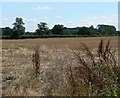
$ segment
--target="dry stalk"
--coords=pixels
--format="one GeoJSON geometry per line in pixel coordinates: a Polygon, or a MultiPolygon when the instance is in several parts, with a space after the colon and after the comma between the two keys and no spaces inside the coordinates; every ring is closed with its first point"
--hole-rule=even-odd
{"type": "Polygon", "coordinates": [[[39,76],[40,72],[40,59],[39,48],[37,47],[36,46],[35,51],[33,54],[33,61],[32,59],[33,63],[33,68],[35,72],[35,77],[37,78],[39,76]]]}
{"type": "Polygon", "coordinates": [[[88,85],[88,90],[87,95],[90,96],[96,95],[100,95],[113,94],[111,93],[116,92],[116,88],[112,87],[112,85],[116,85],[120,83],[118,83],[118,78],[120,79],[119,77],[120,75],[119,76],[117,69],[118,71],[117,63],[116,63],[117,61],[115,57],[115,51],[112,51],[111,47],[110,46],[110,41],[109,39],[107,43],[105,46],[103,40],[101,40],[99,44],[98,49],[97,55],[99,59],[98,60],[98,61],[95,60],[95,56],[94,55],[86,45],[82,43],[81,44],[86,52],[86,57],[90,59],[88,60],[91,60],[92,61],[88,63],[85,59],[86,58],[81,57],[81,54],[78,52],[73,51],[73,53],[77,61],[79,66],[78,67],[76,70],[80,70],[75,74],[79,74],[80,77],[78,78],[83,79],[81,80],[85,82],[84,83],[88,85]]]}

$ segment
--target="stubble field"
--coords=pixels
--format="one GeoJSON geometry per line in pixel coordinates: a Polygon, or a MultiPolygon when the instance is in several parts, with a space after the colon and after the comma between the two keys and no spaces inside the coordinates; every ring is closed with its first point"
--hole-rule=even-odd
{"type": "MultiPolygon", "coordinates": [[[[94,86],[93,92],[91,92],[91,87],[88,91],[89,85],[85,84],[86,83],[84,79],[76,78],[74,82],[76,81],[80,81],[79,83],[75,83],[79,88],[77,88],[71,84],[75,84],[73,83],[71,73],[73,72],[73,77],[80,77],[75,74],[77,70],[76,69],[79,65],[79,63],[74,55],[74,52],[79,52],[83,59],[84,58],[85,58],[88,64],[92,64],[91,60],[90,59],[87,55],[84,54],[87,52],[83,52],[86,50],[81,46],[81,43],[85,43],[95,56],[97,55],[97,53],[98,47],[101,40],[106,44],[103,45],[106,45],[108,40],[110,39],[110,48],[112,45],[112,49],[116,50],[115,56],[116,54],[116,58],[118,58],[118,37],[88,37],[86,38],[58,38],[38,39],[32,39],[12,40],[2,40],[2,63],[3,83],[3,88],[2,86],[3,91],[3,95],[20,96],[41,96],[56,95],[61,96],[72,95],[83,95],[87,96],[92,95],[92,96],[97,95],[101,95],[97,91],[98,89],[95,83],[93,86],[94,86]],[[40,53],[36,53],[39,55],[38,60],[38,65],[39,65],[38,69],[39,73],[38,77],[35,76],[35,71],[36,71],[35,67],[36,63],[34,55],[37,48],[39,52],[40,53]],[[71,71],[72,68],[72,72],[71,71]]],[[[97,60],[97,57],[94,59],[97,60]]],[[[99,85],[99,80],[98,83],[99,85]]]]}
{"type": "Polygon", "coordinates": [[[43,46],[43,45],[51,49],[55,49],[56,48],[61,49],[65,49],[67,47],[71,49],[79,49],[80,47],[79,48],[79,43],[85,43],[88,47],[93,49],[97,47],[99,42],[100,42],[101,38],[102,39],[106,41],[110,39],[111,40],[111,44],[113,48],[117,48],[118,46],[118,37],[86,37],[84,38],[47,38],[43,39],[45,38],[41,39],[31,39],[15,40],[3,40],[2,42],[2,46],[3,50],[5,48],[7,49],[12,48],[16,48],[16,49],[21,47],[29,49],[31,49],[37,46],[43,46]]]}

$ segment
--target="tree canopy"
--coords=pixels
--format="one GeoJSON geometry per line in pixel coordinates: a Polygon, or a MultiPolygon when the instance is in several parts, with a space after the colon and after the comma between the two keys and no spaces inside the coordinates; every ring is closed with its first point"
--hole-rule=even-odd
{"type": "Polygon", "coordinates": [[[23,25],[25,24],[22,19],[23,18],[18,18],[17,16],[15,23],[12,24],[14,25],[13,30],[12,37],[14,38],[18,38],[22,36],[25,32],[25,27],[23,25]]]}
{"type": "Polygon", "coordinates": [[[48,29],[47,23],[43,22],[39,22],[41,23],[37,25],[38,27],[38,29],[34,32],[38,35],[43,35],[48,34],[49,27],[48,29]]]}
{"type": "Polygon", "coordinates": [[[49,29],[48,24],[45,22],[41,22],[37,24],[37,28],[38,27],[34,32],[28,32],[30,31],[25,32],[25,29],[24,24],[26,23],[24,23],[22,18],[18,18],[18,16],[15,20],[15,22],[13,24],[13,28],[8,27],[2,28],[2,38],[31,38],[38,37],[36,38],[43,37],[58,37],[65,36],[63,37],[80,36],[107,36],[120,35],[120,31],[117,31],[115,27],[116,26],[110,25],[99,24],[95,29],[93,25],[92,25],[89,27],[84,27],[86,26],[80,27],[68,28],[61,24],[56,24],[52,27],[54,28],[49,29]]]}
{"type": "Polygon", "coordinates": [[[102,35],[107,35],[116,34],[116,28],[114,26],[106,25],[99,25],[97,26],[99,33],[100,31],[102,35]]]}
{"type": "Polygon", "coordinates": [[[54,26],[51,31],[53,33],[51,34],[56,34],[60,35],[64,33],[63,32],[64,26],[59,24],[58,25],[54,25],[54,26]]]}

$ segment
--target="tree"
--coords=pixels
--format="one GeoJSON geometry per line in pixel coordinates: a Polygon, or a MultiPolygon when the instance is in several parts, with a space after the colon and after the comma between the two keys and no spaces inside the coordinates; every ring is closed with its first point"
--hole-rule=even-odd
{"type": "Polygon", "coordinates": [[[39,22],[41,23],[37,25],[38,27],[38,29],[34,32],[38,35],[44,35],[48,34],[49,30],[48,25],[47,27],[47,23],[43,22],[39,22]]]}
{"type": "Polygon", "coordinates": [[[93,26],[92,24],[89,28],[90,35],[94,36],[98,36],[99,34],[98,30],[97,29],[93,27],[93,26]]]}
{"type": "Polygon", "coordinates": [[[60,35],[63,34],[64,27],[65,26],[61,25],[57,24],[59,25],[54,25],[54,26],[51,31],[53,33],[51,34],[56,34],[60,35]]]}
{"type": "Polygon", "coordinates": [[[11,37],[13,32],[13,29],[12,29],[8,27],[4,27],[6,28],[2,28],[2,36],[7,36],[11,37]]]}
{"type": "Polygon", "coordinates": [[[114,26],[106,25],[98,25],[97,28],[99,32],[103,35],[115,35],[116,33],[116,28],[114,26]]]}
{"type": "Polygon", "coordinates": [[[22,36],[25,32],[25,27],[23,26],[24,24],[22,18],[18,18],[17,16],[16,21],[17,22],[13,23],[14,27],[13,28],[13,32],[12,37],[14,38],[18,38],[22,36]]]}
{"type": "Polygon", "coordinates": [[[76,33],[79,35],[91,35],[89,29],[90,28],[84,27],[80,27],[78,32],[76,33]]]}

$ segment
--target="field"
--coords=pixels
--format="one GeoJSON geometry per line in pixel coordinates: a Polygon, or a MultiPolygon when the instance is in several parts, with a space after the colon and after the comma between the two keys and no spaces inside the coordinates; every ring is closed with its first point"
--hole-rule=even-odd
{"type": "Polygon", "coordinates": [[[16,49],[21,47],[29,49],[31,49],[37,46],[43,46],[43,45],[50,49],[54,49],[56,48],[61,49],[65,48],[64,49],[67,47],[71,49],[79,49],[80,47],[79,48],[79,43],[85,43],[88,47],[93,49],[97,47],[99,42],[100,42],[101,38],[102,39],[106,41],[109,39],[111,39],[111,46],[112,44],[113,48],[117,48],[118,46],[118,37],[87,37],[85,38],[54,38],[50,39],[52,38],[43,39],[45,38],[41,39],[32,39],[16,40],[3,40],[2,43],[3,43],[2,45],[3,49],[16,48],[16,49]]]}
{"type": "MultiPolygon", "coordinates": [[[[97,92],[101,89],[96,86],[96,83],[101,84],[100,80],[95,83],[93,83],[93,89],[91,90],[90,84],[87,84],[86,80],[78,77],[82,76],[78,76],[74,73],[80,73],[75,70],[79,65],[80,63],[81,65],[84,63],[77,62],[77,57],[73,55],[77,53],[80,54],[85,60],[85,61],[89,67],[93,64],[92,59],[85,52],[87,48],[84,47],[80,44],[82,43],[86,44],[92,53],[95,57],[95,62],[97,62],[97,51],[100,42],[102,39],[105,44],[102,46],[107,46],[107,42],[110,38],[110,47],[112,46],[111,50],[116,50],[115,54],[116,60],[116,65],[117,67],[118,59],[118,37],[88,37],[84,38],[56,38],[38,39],[34,39],[12,40],[2,40],[2,62],[3,84],[3,95],[20,96],[43,96],[54,95],[63,96],[68,95],[72,96],[77,95],[91,96],[102,95],[102,90],[100,94],[97,92]],[[78,83],[77,81],[82,81],[78,83]]],[[[113,59],[109,58],[112,61],[106,64],[115,65],[113,59]]],[[[112,94],[106,91],[110,91],[109,90],[105,88],[105,94],[111,95],[112,94]]],[[[109,83],[110,87],[111,85],[110,84],[115,84],[111,82],[109,83]]],[[[114,90],[112,91],[116,91],[116,87],[115,89],[113,88],[114,90]]],[[[89,52],[88,49],[87,52],[89,52]]]]}

